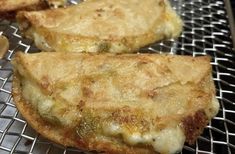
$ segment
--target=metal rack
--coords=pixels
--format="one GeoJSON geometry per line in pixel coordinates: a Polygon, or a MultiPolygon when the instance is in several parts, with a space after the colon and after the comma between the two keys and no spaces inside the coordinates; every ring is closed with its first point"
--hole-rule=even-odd
{"type": "MultiPolygon", "coordinates": [[[[211,64],[213,67],[213,77],[216,87],[217,93],[217,97],[220,103],[220,110],[217,116],[208,124],[203,133],[198,139],[194,146],[185,145],[182,153],[206,153],[213,154],[211,153],[226,154],[235,153],[235,53],[232,42],[232,36],[225,5],[225,1],[221,0],[171,0],[172,4],[184,21],[184,30],[180,37],[176,40],[167,40],[159,43],[155,43],[142,49],[142,52],[150,52],[197,56],[202,55],[209,55],[212,57],[211,64]]],[[[4,58],[0,60],[0,154],[17,153],[25,154],[28,153],[38,154],[39,153],[55,154],[64,153],[64,154],[83,153],[79,149],[67,148],[55,144],[45,139],[33,130],[21,116],[14,104],[11,93],[12,79],[12,69],[10,61],[15,52],[19,50],[26,52],[36,51],[38,50],[34,45],[32,41],[22,38],[19,31],[18,32],[17,24],[0,18],[0,35],[6,36],[10,42],[10,48],[4,58]]]]}

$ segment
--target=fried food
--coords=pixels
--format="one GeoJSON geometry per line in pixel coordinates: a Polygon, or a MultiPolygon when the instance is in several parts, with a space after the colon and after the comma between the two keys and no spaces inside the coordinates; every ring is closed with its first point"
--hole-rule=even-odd
{"type": "Polygon", "coordinates": [[[1,17],[7,18],[10,19],[15,18],[16,12],[21,11],[35,11],[47,9],[49,8],[49,6],[57,8],[57,7],[66,6],[66,0],[0,0],[0,13],[1,17]]]}
{"type": "Polygon", "coordinates": [[[46,8],[47,8],[47,6],[44,0],[0,0],[0,13],[1,17],[4,17],[11,18],[15,17],[16,12],[22,10],[26,10],[30,11],[35,10],[40,10],[46,8]]]}
{"type": "Polygon", "coordinates": [[[182,21],[180,18],[172,8],[167,0],[150,0],[146,1],[132,0],[88,0],[77,5],[69,7],[43,11],[29,12],[20,12],[17,16],[19,25],[25,36],[34,40],[37,47],[45,51],[83,52],[111,52],[115,53],[120,52],[133,52],[139,49],[139,48],[163,39],[170,38],[174,38],[179,36],[182,30],[182,21]]]}
{"type": "Polygon", "coordinates": [[[38,5],[42,3],[42,0],[0,0],[0,12],[14,11],[17,10],[28,7],[30,7],[38,5]]]}
{"type": "Polygon", "coordinates": [[[219,105],[215,97],[215,89],[211,75],[210,57],[196,57],[147,54],[123,54],[119,55],[109,54],[95,54],[55,52],[51,53],[45,52],[33,54],[25,54],[17,52],[12,62],[14,67],[13,90],[13,97],[17,107],[23,116],[34,129],[44,136],[62,145],[76,147],[85,150],[90,150],[103,151],[107,153],[174,153],[181,150],[185,142],[193,144],[209,121],[218,113],[219,105]]]}

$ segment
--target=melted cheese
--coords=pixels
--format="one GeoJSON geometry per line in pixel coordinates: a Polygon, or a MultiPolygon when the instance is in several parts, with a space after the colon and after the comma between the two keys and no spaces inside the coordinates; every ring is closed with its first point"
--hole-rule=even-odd
{"type": "Polygon", "coordinates": [[[148,145],[152,145],[157,152],[164,153],[175,153],[179,151],[181,151],[185,141],[185,136],[182,130],[179,126],[176,126],[172,128],[166,128],[160,131],[155,131],[153,130],[142,134],[139,132],[130,132],[124,128],[122,128],[119,124],[115,123],[111,123],[104,125],[103,129],[105,134],[109,136],[109,135],[113,136],[122,135],[123,138],[125,142],[131,145],[143,144],[148,145]]]}

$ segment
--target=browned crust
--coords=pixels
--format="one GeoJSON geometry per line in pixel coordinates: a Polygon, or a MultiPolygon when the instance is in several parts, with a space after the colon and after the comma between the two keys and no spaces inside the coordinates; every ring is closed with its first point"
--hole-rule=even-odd
{"type": "Polygon", "coordinates": [[[202,135],[203,130],[206,126],[208,123],[208,119],[204,110],[198,110],[194,115],[190,116],[184,118],[182,122],[183,124],[184,133],[186,137],[186,142],[190,144],[194,144],[198,136],[200,136],[201,133],[202,135]]]}
{"type": "MultiPolygon", "coordinates": [[[[73,52],[77,52],[77,46],[85,46],[88,44],[92,45],[93,44],[106,44],[108,49],[108,50],[104,52],[129,52],[129,53],[138,51],[140,47],[143,47],[151,43],[161,40],[169,38],[175,38],[179,36],[182,30],[182,24],[180,20],[178,24],[174,14],[169,8],[166,10],[167,6],[169,5],[167,1],[162,0],[158,2],[163,8],[166,13],[161,16],[158,20],[156,20],[152,27],[150,27],[147,31],[142,34],[135,35],[131,34],[126,34],[126,36],[118,37],[114,35],[106,39],[102,39],[101,37],[97,36],[89,36],[77,34],[76,35],[72,34],[62,33],[58,31],[52,31],[45,26],[45,21],[41,19],[47,18],[46,22],[47,23],[54,22],[53,19],[59,16],[63,16],[64,9],[48,10],[50,11],[42,12],[40,13],[45,14],[45,17],[40,17],[40,14],[36,14],[25,11],[19,12],[16,17],[19,24],[20,29],[26,37],[31,39],[35,39],[31,32],[35,32],[39,35],[42,36],[50,47],[50,49],[45,48],[42,44],[36,44],[38,48],[42,50],[49,51],[58,51],[73,52]],[[159,23],[169,22],[170,21],[174,21],[170,24],[175,24],[175,26],[179,28],[172,32],[172,36],[168,36],[163,30],[156,33],[156,29],[159,29],[159,23]],[[112,46],[117,44],[122,45],[121,51],[110,51],[110,46],[112,50],[112,46]],[[53,17],[49,19],[48,17],[53,17]],[[25,24],[30,26],[25,26],[25,24]],[[59,35],[61,37],[56,37],[59,35]]],[[[103,52],[102,47],[97,52],[103,52]]]]}
{"type": "Polygon", "coordinates": [[[57,128],[52,128],[52,125],[51,125],[40,118],[40,117],[35,110],[32,109],[31,105],[27,104],[23,98],[21,92],[19,77],[19,76],[15,71],[14,74],[13,81],[12,94],[14,99],[15,105],[16,103],[17,108],[30,125],[42,135],[45,136],[47,136],[47,134],[50,134],[53,132],[54,135],[50,135],[50,139],[58,143],[60,143],[64,145],[70,144],[73,145],[72,142],[67,141],[67,140],[60,137],[60,130],[57,128]],[[52,131],[54,130],[58,130],[59,131],[54,132],[52,131]]]}
{"type": "MultiPolygon", "coordinates": [[[[137,147],[129,146],[120,141],[115,138],[111,138],[108,140],[102,141],[98,141],[91,138],[85,140],[77,137],[74,133],[72,135],[71,130],[54,125],[50,124],[42,119],[39,115],[36,110],[32,108],[30,104],[23,98],[21,90],[20,81],[20,75],[15,70],[13,81],[13,97],[17,107],[24,117],[34,129],[44,136],[53,141],[62,145],[75,147],[87,150],[91,150],[104,151],[107,153],[154,153],[154,150],[150,147],[137,147]]],[[[209,120],[206,113],[205,109],[201,109],[184,118],[181,122],[184,133],[186,137],[186,143],[193,144],[197,138],[202,132],[204,128],[207,124],[209,120]]],[[[209,57],[200,57],[207,61],[209,61],[209,57]]],[[[20,52],[18,52],[15,58],[20,58],[20,52]]],[[[46,88],[48,83],[45,82],[44,88],[46,88]]],[[[25,67],[29,64],[21,66],[25,67]]],[[[127,56],[122,58],[128,58],[127,56]]],[[[89,91],[87,93],[89,96],[89,91]]],[[[140,58],[144,58],[143,56],[140,58]]],[[[47,79],[44,80],[47,81],[47,79]]]]}
{"type": "MultiPolygon", "coordinates": [[[[48,7],[47,3],[44,3],[46,2],[42,0],[37,3],[28,5],[23,5],[15,6],[10,8],[6,8],[0,7],[0,17],[6,19],[11,19],[11,20],[15,19],[15,17],[18,11],[31,11],[40,10],[47,9],[48,7]]],[[[0,2],[0,5],[3,5],[4,6],[3,2],[0,2]]]]}
{"type": "MultiPolygon", "coordinates": [[[[22,97],[20,85],[19,76],[16,72],[14,72],[13,83],[13,89],[12,89],[14,101],[18,109],[22,115],[33,128],[43,136],[57,143],[62,145],[80,148],[86,150],[94,150],[101,151],[112,154],[119,153],[125,153],[129,154],[140,153],[155,153],[153,149],[146,149],[135,147],[127,146],[123,144],[117,145],[112,144],[112,142],[93,142],[93,145],[87,142],[80,139],[74,137],[70,130],[66,130],[65,128],[56,127],[55,125],[52,125],[42,119],[37,113],[22,97]]],[[[208,124],[208,119],[204,110],[199,110],[193,115],[184,118],[182,122],[185,136],[186,136],[186,142],[190,144],[194,144],[198,136],[202,133],[204,128],[208,124]]]]}
{"type": "MultiPolygon", "coordinates": [[[[75,42],[83,44],[93,44],[94,42],[99,43],[104,42],[109,46],[111,46],[111,44],[121,44],[125,46],[125,48],[118,52],[129,53],[133,53],[139,50],[140,47],[143,47],[148,44],[153,43],[153,41],[157,41],[169,38],[164,35],[163,34],[159,35],[154,34],[153,30],[151,29],[147,32],[144,34],[139,35],[135,36],[127,36],[119,38],[115,37],[103,40],[98,37],[94,37],[79,35],[67,34],[51,31],[44,27],[43,26],[39,20],[33,15],[26,11],[21,11],[17,13],[16,17],[17,21],[19,24],[19,29],[23,32],[24,36],[30,39],[36,39],[32,36],[30,28],[35,28],[35,30],[39,35],[43,36],[46,41],[51,47],[50,51],[76,52],[77,48],[75,47],[80,45],[72,45],[71,42],[75,42]],[[65,42],[63,43],[57,43],[59,42],[65,42]],[[71,43],[66,43],[66,42],[70,42],[71,43]],[[23,26],[28,25],[25,27],[23,26]],[[56,37],[59,36],[61,37],[56,37]]],[[[58,14],[54,14],[54,12],[53,11],[50,15],[55,17],[59,15],[58,14]]],[[[43,50],[47,51],[46,49],[42,47],[37,45],[37,47],[43,50]]],[[[97,52],[109,52],[109,47],[107,51],[104,51],[100,50],[97,52]]],[[[163,17],[160,19],[163,20],[163,17]]],[[[52,11],[48,11],[49,13],[52,11]]],[[[178,36],[180,33],[176,35],[178,36]]],[[[159,21],[162,22],[164,21],[159,21]]]]}
{"type": "Polygon", "coordinates": [[[156,153],[151,147],[145,148],[147,147],[137,147],[129,146],[120,142],[120,144],[113,144],[112,139],[109,141],[94,141],[92,138],[86,141],[77,137],[75,134],[71,133],[71,130],[53,125],[43,120],[39,115],[35,109],[33,109],[31,105],[26,102],[22,96],[20,82],[20,78],[19,74],[15,71],[14,72],[12,92],[12,93],[14,100],[15,103],[19,111],[29,124],[29,125],[43,136],[55,142],[64,146],[75,147],[88,151],[92,150],[99,151],[103,153],[114,154],[126,153],[127,154],[147,154],[156,153]]]}

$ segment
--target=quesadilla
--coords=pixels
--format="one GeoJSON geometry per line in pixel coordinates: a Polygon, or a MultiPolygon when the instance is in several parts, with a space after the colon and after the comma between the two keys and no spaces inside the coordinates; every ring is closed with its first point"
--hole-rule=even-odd
{"type": "Polygon", "coordinates": [[[65,146],[76,147],[85,150],[95,150],[99,152],[112,153],[175,153],[181,151],[185,142],[193,144],[209,121],[217,114],[220,105],[215,97],[215,89],[211,75],[210,57],[196,57],[148,54],[123,54],[119,55],[109,54],[95,54],[55,52],[51,53],[46,52],[31,54],[25,54],[17,52],[12,62],[14,67],[13,88],[13,97],[17,107],[23,116],[34,129],[47,138],[65,146]]]}
{"type": "Polygon", "coordinates": [[[25,36],[34,40],[37,47],[45,51],[83,52],[111,52],[115,53],[120,52],[133,52],[138,50],[139,48],[163,39],[170,38],[174,38],[179,36],[182,30],[182,21],[180,18],[172,8],[167,0],[150,0],[146,1],[132,0],[89,0],[76,5],[65,8],[62,8],[50,10],[29,12],[25,11],[21,12],[17,15],[19,26],[25,36]]]}

